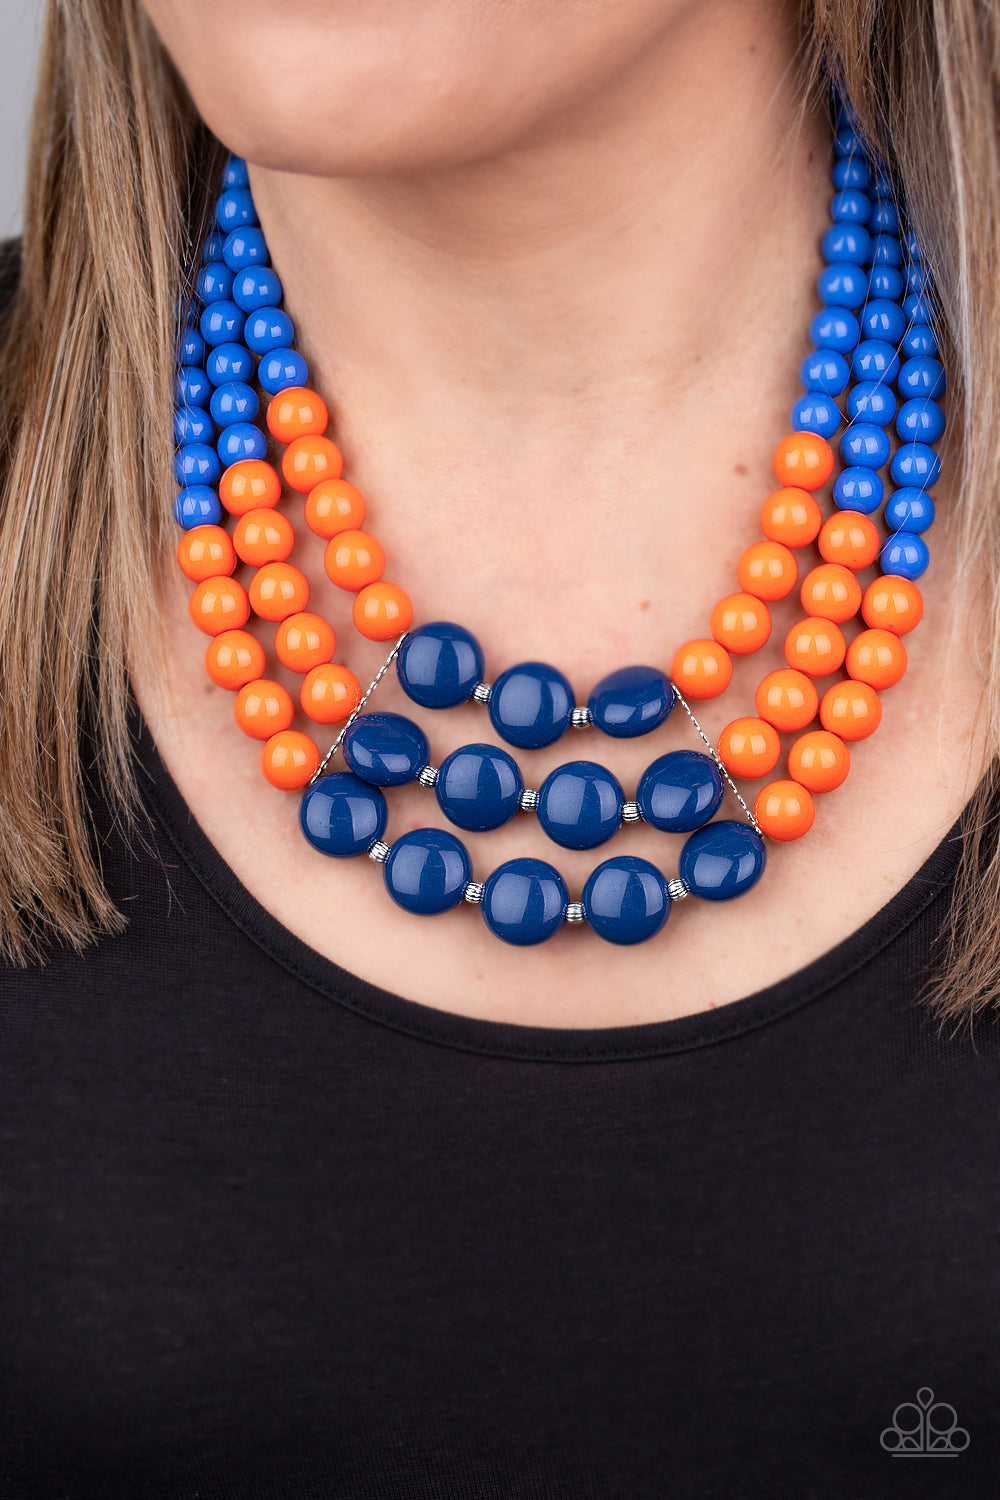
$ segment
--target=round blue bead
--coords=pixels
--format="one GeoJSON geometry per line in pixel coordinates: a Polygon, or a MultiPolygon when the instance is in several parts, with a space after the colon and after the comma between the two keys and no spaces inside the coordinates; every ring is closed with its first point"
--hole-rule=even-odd
{"type": "Polygon", "coordinates": [[[689,832],[700,827],[711,819],[721,803],[724,787],[722,776],[714,760],[702,753],[686,750],[677,750],[661,756],[646,769],[640,780],[636,797],[643,819],[652,826],[667,832],[689,832]]]}
{"type": "Polygon", "coordinates": [[[266,458],[268,445],[265,435],[257,426],[250,422],[236,422],[223,429],[218,438],[216,447],[220,458],[226,467],[241,460],[266,458]]]}
{"type": "Polygon", "coordinates": [[[248,313],[264,308],[277,306],[282,301],[283,291],[281,282],[276,272],[272,268],[265,266],[257,266],[238,271],[232,284],[232,292],[233,300],[248,313]]]}
{"type": "Polygon", "coordinates": [[[930,488],[938,479],[940,472],[940,460],[932,447],[920,442],[901,444],[893,456],[890,467],[890,474],[895,484],[900,487],[930,488]]]}
{"type": "Polygon", "coordinates": [[[196,293],[205,304],[230,299],[233,285],[233,272],[225,263],[216,261],[207,264],[199,271],[196,281],[196,293]]]}
{"type": "Polygon", "coordinates": [[[186,366],[195,366],[200,364],[204,361],[206,353],[206,344],[196,324],[184,328],[179,340],[177,350],[177,356],[180,363],[186,366]]]}
{"type": "Polygon", "coordinates": [[[801,366],[800,373],[801,382],[807,391],[820,393],[830,396],[837,396],[845,390],[850,380],[850,368],[844,356],[835,350],[828,348],[814,351],[807,355],[801,366]]]}
{"type": "Polygon", "coordinates": [[[888,539],[880,554],[880,564],[884,573],[901,576],[914,581],[922,576],[926,570],[929,562],[929,551],[921,535],[900,530],[888,539]]]}
{"type": "Polygon", "coordinates": [[[859,511],[865,514],[871,514],[876,511],[882,502],[884,490],[883,481],[877,472],[865,466],[850,466],[841,470],[834,482],[833,497],[835,504],[840,508],[859,511]]]}
{"type": "Polygon", "coordinates": [[[759,880],[766,863],[766,850],[763,839],[749,824],[732,820],[720,820],[698,830],[687,839],[682,849],[679,862],[679,873],[692,894],[708,900],[717,901],[732,899],[746,892],[759,880]]]}
{"type": "Polygon", "coordinates": [[[845,308],[828,307],[813,317],[810,326],[810,334],[813,342],[819,349],[828,348],[847,354],[856,346],[860,335],[860,326],[853,312],[845,308]]]}
{"type": "Polygon", "coordinates": [[[902,310],[908,323],[930,325],[935,322],[937,315],[937,310],[931,297],[926,293],[911,293],[903,301],[902,310]]]}
{"type": "Polygon", "coordinates": [[[850,391],[847,404],[848,414],[852,421],[859,419],[875,423],[880,426],[884,427],[891,423],[896,410],[896,398],[891,387],[883,380],[858,382],[850,391]]]}
{"type": "Polygon", "coordinates": [[[368,785],[350,773],[339,772],[323,776],[306,789],[300,803],[300,826],[307,840],[322,853],[336,857],[351,857],[366,853],[373,843],[381,838],[386,826],[388,811],[383,793],[376,787],[368,785]]]}
{"type": "Polygon", "coordinates": [[[867,276],[858,265],[848,262],[843,262],[824,267],[817,280],[817,291],[822,302],[827,306],[845,307],[856,311],[865,301],[868,293],[867,276]]]}
{"type": "Polygon", "coordinates": [[[851,359],[851,369],[855,380],[893,380],[899,367],[899,360],[897,352],[891,344],[879,339],[866,339],[858,344],[854,350],[851,359]]]}
{"type": "Polygon", "coordinates": [[[208,442],[214,438],[214,425],[208,413],[201,406],[177,406],[174,410],[174,440],[177,445],[208,442]]]}
{"type": "Polygon", "coordinates": [[[856,422],[846,429],[840,443],[840,454],[845,465],[858,465],[878,470],[888,461],[890,452],[890,439],[882,427],[870,422],[856,422]]]}
{"type": "Polygon", "coordinates": [[[296,351],[289,348],[279,348],[269,352],[261,359],[257,373],[260,384],[269,394],[273,395],[291,386],[303,386],[308,384],[309,375],[308,366],[304,358],[296,351]]]}
{"type": "Polygon", "coordinates": [[[345,732],[342,742],[342,752],[349,769],[367,783],[384,787],[404,785],[415,780],[419,772],[428,762],[428,742],[426,736],[417,724],[402,715],[391,713],[371,713],[355,720],[345,732]]]}
{"type": "Polygon", "coordinates": [[[791,423],[793,430],[814,432],[826,439],[834,435],[840,425],[841,413],[835,401],[831,398],[818,393],[808,393],[795,403],[791,412],[791,423]]]}
{"type": "Polygon", "coordinates": [[[838,158],[833,166],[832,178],[834,187],[838,189],[851,188],[866,190],[870,181],[870,173],[867,163],[863,158],[852,156],[838,158]]]}
{"type": "Polygon", "coordinates": [[[570,849],[590,849],[605,843],[620,827],[624,795],[621,785],[611,772],[597,763],[581,760],[559,766],[545,778],[538,792],[537,816],[544,831],[555,842],[570,849]]]}
{"type": "Polygon", "coordinates": [[[206,237],[202,251],[202,263],[207,264],[214,261],[220,261],[223,257],[223,250],[225,238],[219,229],[213,229],[206,237]]]}
{"type": "Polygon", "coordinates": [[[422,828],[402,835],[391,847],[383,866],[386,889],[395,902],[406,910],[420,915],[432,915],[454,908],[462,901],[465,887],[472,875],[471,859],[463,844],[449,832],[432,828],[422,828]]]}
{"type": "Polygon", "coordinates": [[[830,204],[830,217],[835,222],[847,222],[866,225],[871,213],[871,203],[866,193],[856,188],[845,188],[835,193],[830,204]]]}
{"type": "Polygon", "coordinates": [[[872,249],[872,264],[876,266],[882,265],[893,267],[899,267],[902,262],[902,250],[899,240],[892,234],[877,234],[873,240],[872,249]]]}
{"type": "Polygon", "coordinates": [[[482,679],[484,664],[483,652],[476,638],[461,626],[447,622],[433,622],[410,632],[401,645],[396,662],[397,676],[407,696],[422,707],[440,709],[455,707],[469,700],[475,687],[482,679]]]}
{"type": "Polygon", "coordinates": [[[894,344],[898,343],[906,327],[907,319],[898,304],[887,299],[874,298],[864,306],[861,316],[861,328],[863,337],[882,340],[894,344]]]}
{"type": "Polygon", "coordinates": [[[884,263],[872,268],[869,275],[869,296],[874,299],[886,299],[897,302],[905,293],[905,284],[903,276],[896,267],[884,263]]]}
{"type": "Polygon", "coordinates": [[[493,686],[489,702],[490,719],[497,732],[510,743],[525,749],[541,748],[556,741],[568,727],[574,703],[572,688],[564,675],[555,668],[544,663],[528,662],[513,667],[502,673],[493,686]]]}
{"type": "Polygon", "coordinates": [[[870,235],[863,226],[846,223],[839,223],[831,226],[823,236],[822,251],[825,259],[829,262],[834,263],[847,261],[859,265],[865,264],[869,257],[871,245],[870,235]]]}
{"type": "Polygon", "coordinates": [[[903,237],[903,242],[908,256],[912,261],[923,262],[926,258],[922,245],[912,231],[906,231],[903,237]]]}
{"type": "Polygon", "coordinates": [[[258,227],[239,227],[233,231],[224,239],[222,255],[227,265],[235,272],[254,265],[261,266],[269,264],[269,253],[264,234],[258,227]]]}
{"type": "Polygon", "coordinates": [[[218,525],[223,518],[223,508],[215,490],[208,485],[196,484],[180,490],[175,499],[174,506],[174,515],[177,523],[186,530],[201,525],[218,525]]]}
{"type": "Polygon", "coordinates": [[[216,218],[219,228],[226,234],[240,227],[258,224],[252,196],[248,188],[237,187],[227,189],[220,195],[216,207],[216,218]]]}
{"type": "Polygon", "coordinates": [[[651,732],[664,722],[674,707],[674,692],[669,681],[658,668],[640,665],[620,669],[604,677],[596,686],[590,696],[588,706],[594,725],[604,733],[617,738],[632,738],[651,732]]]}
{"type": "Polygon", "coordinates": [[[283,348],[291,345],[294,335],[294,330],[290,318],[278,308],[265,308],[248,315],[243,330],[243,336],[248,347],[258,354],[265,354],[276,348],[283,348]]]}
{"type": "Polygon", "coordinates": [[[876,200],[881,199],[891,202],[895,201],[899,195],[898,184],[890,173],[880,166],[872,166],[872,195],[876,200]]]}
{"type": "Polygon", "coordinates": [[[233,381],[218,385],[211,396],[210,411],[215,422],[221,427],[227,427],[239,422],[253,422],[259,413],[259,400],[253,388],[243,382],[233,381]]]}
{"type": "Polygon", "coordinates": [[[252,354],[242,343],[223,343],[215,347],[208,356],[205,365],[205,372],[214,387],[233,382],[248,383],[254,376],[254,360],[252,354]]]}
{"type": "Polygon", "coordinates": [[[899,231],[899,217],[894,204],[886,198],[876,198],[873,203],[868,223],[868,227],[873,234],[883,234],[896,235],[899,231]]]}
{"type": "Polygon", "coordinates": [[[445,815],[457,826],[470,831],[490,831],[508,822],[519,811],[523,780],[517,764],[507,752],[487,744],[472,744],[460,748],[448,755],[440,767],[435,787],[438,802],[445,815]]]}
{"type": "Polygon", "coordinates": [[[230,156],[223,177],[223,188],[248,187],[249,180],[246,162],[235,154],[230,156]]]}
{"type": "Polygon", "coordinates": [[[178,483],[184,487],[215,484],[221,476],[222,466],[215,448],[203,443],[191,443],[180,448],[175,457],[175,473],[178,483]]]}
{"type": "Polygon", "coordinates": [[[905,400],[921,397],[937,398],[944,394],[946,387],[946,374],[943,366],[938,359],[926,356],[918,356],[906,360],[900,370],[897,383],[900,394],[905,400]]]}
{"type": "Polygon", "coordinates": [[[606,941],[621,945],[633,945],[650,939],[663,927],[670,913],[671,902],[666,879],[656,867],[643,859],[626,855],[612,858],[597,866],[586,883],[582,895],[586,919],[593,930],[606,941]]]}
{"type": "Polygon", "coordinates": [[[932,279],[927,268],[919,262],[909,262],[905,269],[905,290],[908,295],[930,293],[932,289],[932,279]]]}
{"type": "Polygon", "coordinates": [[[175,399],[178,405],[206,407],[210,400],[212,385],[204,369],[194,366],[182,366],[178,371],[175,381],[175,399]]]}
{"type": "Polygon", "coordinates": [[[910,487],[905,487],[894,491],[886,503],[885,520],[887,527],[894,532],[904,531],[910,533],[919,534],[929,529],[935,518],[935,508],[933,500],[925,491],[910,487]]]}
{"type": "Polygon", "coordinates": [[[838,126],[834,137],[834,149],[837,157],[857,157],[866,161],[866,150],[864,142],[860,135],[851,123],[840,122],[838,126]]]}
{"type": "Polygon", "coordinates": [[[560,874],[546,862],[531,858],[520,858],[506,862],[493,871],[485,883],[481,906],[482,915],[487,925],[496,936],[513,945],[525,946],[539,943],[551,937],[563,924],[569,893],[560,874]]]}
{"type": "Polygon", "coordinates": [[[932,444],[941,438],[945,429],[945,418],[943,410],[938,402],[929,397],[919,397],[905,401],[899,410],[896,420],[896,432],[903,442],[918,441],[932,444]]]}
{"type": "Polygon", "coordinates": [[[906,329],[900,343],[900,348],[903,355],[912,357],[919,356],[933,356],[939,352],[938,342],[932,328],[927,324],[915,324],[906,329]]]}
{"type": "Polygon", "coordinates": [[[222,343],[239,341],[244,332],[244,314],[232,301],[219,301],[209,305],[202,314],[199,326],[205,342],[213,347],[222,343]]]}

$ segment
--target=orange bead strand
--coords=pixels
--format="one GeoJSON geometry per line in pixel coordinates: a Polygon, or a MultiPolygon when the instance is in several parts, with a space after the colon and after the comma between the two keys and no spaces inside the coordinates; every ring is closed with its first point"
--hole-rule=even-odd
{"type": "Polygon", "coordinates": [[[235,691],[261,676],[265,669],[266,657],[264,647],[256,638],[243,630],[235,629],[224,631],[213,638],[206,651],[205,662],[208,674],[212,681],[222,688],[235,691]]]}
{"type": "Polygon", "coordinates": [[[327,479],[336,480],[342,474],[343,460],[340,451],[330,439],[319,435],[306,435],[294,438],[286,448],[281,460],[282,473],[289,488],[306,494],[320,482],[327,479]]]}
{"type": "Polygon", "coordinates": [[[732,653],[738,655],[752,654],[765,644],[771,633],[771,617],[766,605],[750,593],[738,593],[726,597],[717,604],[711,615],[710,626],[714,639],[732,653]]]}
{"type": "Polygon", "coordinates": [[[732,776],[753,780],[769,774],[778,762],[781,752],[781,741],[776,729],[762,718],[744,717],[733,721],[723,729],[718,742],[718,754],[723,764],[732,776]]]}
{"type": "Polygon", "coordinates": [[[772,602],[785,598],[794,588],[798,578],[798,568],[793,553],[779,541],[766,540],[753,545],[744,552],[737,567],[737,577],[740,587],[743,591],[768,602],[772,602]]]}
{"type": "Polygon", "coordinates": [[[816,717],[819,701],[817,689],[811,679],[802,672],[792,669],[779,669],[768,674],[759,685],[755,697],[755,705],[759,716],[779,731],[790,732],[805,728],[816,717]]]}
{"type": "Polygon", "coordinates": [[[858,681],[849,680],[836,684],[825,692],[820,705],[820,718],[824,728],[850,742],[866,738],[877,729],[882,717],[882,707],[877,692],[868,684],[858,681]]]}
{"type": "Polygon", "coordinates": [[[350,592],[355,592],[381,579],[385,565],[385,556],[382,548],[374,537],[362,530],[348,530],[335,535],[327,545],[324,556],[324,566],[328,576],[338,587],[350,592]]]}
{"type": "Polygon", "coordinates": [[[387,582],[376,582],[362,589],[356,596],[352,611],[352,619],[359,633],[366,638],[377,641],[387,641],[410,629],[413,618],[413,607],[408,595],[397,585],[387,582]]]}
{"type": "Polygon", "coordinates": [[[843,510],[829,517],[821,528],[818,539],[819,551],[826,562],[842,565],[850,570],[859,570],[871,565],[879,555],[881,539],[878,529],[868,516],[858,512],[843,510]]]}
{"type": "Polygon", "coordinates": [[[232,547],[243,562],[258,567],[268,562],[283,561],[290,555],[294,544],[294,530],[288,518],[281,512],[266,508],[257,508],[243,514],[236,523],[232,540],[232,547]]]}
{"type": "Polygon", "coordinates": [[[221,526],[203,525],[184,532],[178,544],[177,555],[179,566],[186,577],[195,582],[200,582],[212,577],[230,575],[236,566],[236,556],[231,538],[221,526]]]}
{"type": "Polygon", "coordinates": [[[289,444],[296,439],[305,436],[317,436],[325,433],[328,423],[328,410],[322,399],[317,393],[306,387],[288,387],[276,394],[269,403],[266,414],[267,426],[273,436],[282,444],[289,444]]]}
{"type": "Polygon", "coordinates": [[[285,562],[272,562],[264,565],[257,570],[249,584],[249,601],[255,613],[261,618],[277,623],[293,614],[304,611],[309,600],[310,589],[308,580],[299,568],[285,562]]]}
{"type": "Polygon", "coordinates": [[[842,666],[847,650],[847,643],[843,633],[837,624],[830,620],[815,616],[809,616],[792,626],[785,638],[784,653],[789,666],[814,678],[832,674],[842,666]]]}
{"type": "Polygon", "coordinates": [[[321,760],[320,752],[314,741],[306,733],[285,729],[274,734],[265,742],[261,757],[261,767],[264,775],[270,784],[281,790],[300,790],[310,782],[318,770],[321,760]]]}
{"type": "Polygon", "coordinates": [[[275,654],[283,665],[296,672],[305,673],[320,665],[331,662],[336,648],[336,637],[332,626],[320,615],[310,612],[299,612],[289,616],[280,623],[275,634],[275,654]]]}
{"type": "Polygon", "coordinates": [[[684,644],[674,655],[670,673],[671,680],[682,695],[695,700],[711,699],[722,693],[730,683],[733,669],[731,657],[724,647],[715,640],[697,639],[684,644]]]}
{"type": "Polygon", "coordinates": [[[883,575],[870,584],[865,591],[862,602],[862,615],[869,627],[885,629],[897,635],[906,634],[918,624],[923,615],[923,599],[919,589],[910,580],[894,575],[883,575]]]}
{"type": "Polygon", "coordinates": [[[196,587],[189,602],[189,611],[196,626],[205,633],[214,636],[231,629],[238,629],[246,623],[250,613],[250,604],[246,591],[240,583],[228,576],[215,576],[202,581],[196,587]]]}
{"type": "Polygon", "coordinates": [[[777,780],[761,790],[754,804],[754,816],[762,832],[772,840],[780,842],[794,841],[809,831],[815,818],[815,804],[809,790],[794,780],[777,780]]]}
{"type": "Polygon", "coordinates": [[[844,566],[834,563],[824,563],[812,569],[804,578],[800,592],[801,605],[807,614],[821,617],[839,624],[853,618],[859,611],[862,601],[861,586],[854,573],[844,566]]]}
{"type": "Polygon", "coordinates": [[[803,488],[787,486],[770,494],[763,504],[760,515],[761,528],[768,539],[789,548],[798,548],[808,545],[816,539],[822,524],[822,512],[816,499],[803,488]]]}
{"type": "Polygon", "coordinates": [[[222,503],[230,513],[239,516],[258,507],[274,507],[278,503],[281,493],[280,480],[273,466],[263,460],[247,459],[238,461],[226,469],[219,482],[219,493],[222,503]]]}
{"type": "Polygon", "coordinates": [[[811,491],[821,488],[831,477],[834,465],[834,456],[829,444],[819,435],[808,432],[795,432],[783,438],[776,448],[773,461],[775,474],[782,485],[796,486],[811,491]]]}
{"type": "Polygon", "coordinates": [[[324,724],[336,724],[347,720],[361,702],[362,690],[359,680],[345,667],[335,663],[314,667],[304,678],[300,691],[300,703],[305,713],[316,722],[324,724]]]}
{"type": "Polygon", "coordinates": [[[343,479],[324,479],[309,491],[305,504],[305,520],[310,529],[319,536],[329,539],[345,531],[360,529],[363,525],[366,513],[366,505],[363,497],[354,485],[343,479]]]}
{"type": "Polygon", "coordinates": [[[788,767],[791,778],[813,793],[825,793],[836,789],[845,781],[850,769],[850,753],[843,739],[838,735],[825,730],[808,731],[795,741],[789,752],[788,767]]]}
{"type": "Polygon", "coordinates": [[[289,727],[294,716],[294,705],[290,694],[282,684],[266,679],[255,679],[241,688],[234,702],[234,715],[239,726],[249,737],[265,740],[274,734],[289,727]]]}
{"type": "Polygon", "coordinates": [[[860,632],[848,646],[846,666],[851,677],[881,691],[898,683],[904,675],[907,665],[907,653],[902,640],[890,631],[882,629],[870,629],[860,632]]]}

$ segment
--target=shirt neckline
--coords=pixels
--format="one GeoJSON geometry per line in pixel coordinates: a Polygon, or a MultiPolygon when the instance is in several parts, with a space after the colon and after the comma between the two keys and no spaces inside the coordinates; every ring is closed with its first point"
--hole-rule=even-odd
{"type": "Polygon", "coordinates": [[[620,1027],[585,1029],[542,1028],[468,1017],[414,1002],[362,979],[316,951],[286,928],[250,893],[205,834],[170,776],[138,707],[134,705],[132,731],[144,803],[189,871],[232,923],[269,958],[308,988],[359,1016],[426,1043],[495,1057],[538,1062],[609,1062],[642,1059],[690,1051],[734,1039],[802,1009],[863,968],[908,928],[953,880],[961,849],[961,818],[902,889],[852,935],[792,975],[725,1006],[676,1018],[620,1027]]]}

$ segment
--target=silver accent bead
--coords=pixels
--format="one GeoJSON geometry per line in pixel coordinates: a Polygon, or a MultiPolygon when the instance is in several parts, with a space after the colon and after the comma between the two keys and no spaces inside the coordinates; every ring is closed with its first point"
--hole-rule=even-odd
{"type": "Polygon", "coordinates": [[[582,729],[589,728],[592,723],[592,719],[589,707],[585,706],[577,706],[572,709],[570,721],[571,727],[575,729],[582,729]]]}
{"type": "Polygon", "coordinates": [[[425,765],[418,773],[416,780],[423,788],[433,788],[438,778],[438,769],[431,765],[425,765]]]}
{"type": "Polygon", "coordinates": [[[526,789],[522,791],[520,798],[520,807],[522,811],[531,812],[537,810],[538,800],[538,791],[530,789],[526,789]]]}
{"type": "Polygon", "coordinates": [[[380,864],[384,863],[390,851],[390,845],[381,840],[376,840],[368,850],[369,858],[375,862],[380,864]]]}
{"type": "Polygon", "coordinates": [[[483,898],[484,890],[484,884],[480,882],[471,881],[466,884],[463,893],[464,900],[472,904],[480,904],[483,898]]]}
{"type": "Polygon", "coordinates": [[[668,895],[672,901],[678,901],[687,897],[690,893],[689,889],[684,880],[679,877],[675,877],[668,880],[667,885],[668,895]]]}
{"type": "Polygon", "coordinates": [[[641,815],[638,803],[633,800],[627,800],[623,803],[622,810],[622,821],[625,823],[633,823],[641,820],[641,815]]]}
{"type": "Polygon", "coordinates": [[[577,924],[585,922],[585,910],[582,902],[577,901],[568,903],[565,910],[565,922],[572,924],[577,924]]]}
{"type": "Polygon", "coordinates": [[[491,685],[485,682],[480,682],[474,688],[471,695],[471,700],[479,704],[488,704],[492,690],[491,685]]]}

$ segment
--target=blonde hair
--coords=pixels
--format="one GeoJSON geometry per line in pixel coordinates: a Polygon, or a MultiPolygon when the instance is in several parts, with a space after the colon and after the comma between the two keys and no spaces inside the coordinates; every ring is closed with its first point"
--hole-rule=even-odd
{"type": "MultiPolygon", "coordinates": [[[[0,545],[0,952],[9,962],[36,962],[54,939],[78,948],[124,923],[107,894],[88,827],[83,745],[97,758],[104,791],[127,817],[136,805],[128,726],[128,665],[154,649],[153,619],[172,547],[171,408],[177,309],[222,157],[135,0],[49,0],[32,128],[21,274],[0,350],[2,500],[0,545]]],[[[1000,508],[991,494],[1000,454],[1000,176],[997,162],[1000,86],[1000,6],[981,0],[803,0],[804,98],[834,78],[846,88],[866,136],[897,173],[935,278],[951,372],[951,410],[961,438],[962,555],[995,558],[992,576],[1000,582],[1000,508]]],[[[989,816],[995,800],[992,774],[972,818],[938,1004],[946,1015],[968,1014],[1000,993],[1000,838],[989,816]]],[[[1000,727],[1000,653],[995,651],[988,706],[995,745],[1000,727]]],[[[993,642],[1000,642],[1000,585],[989,603],[993,642]]]]}

